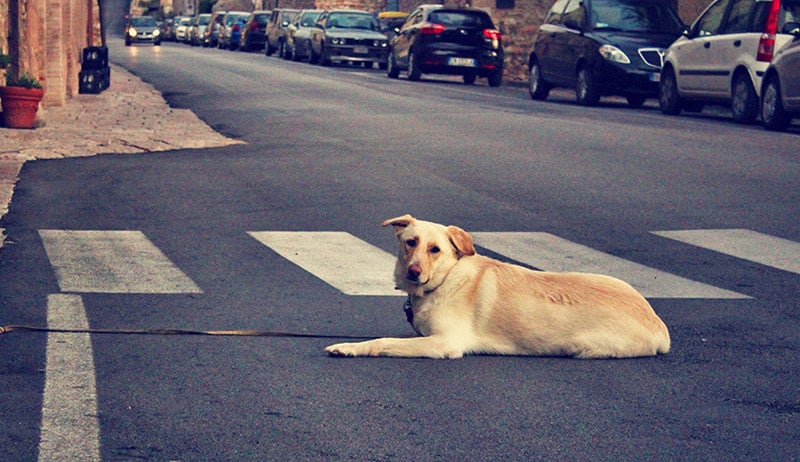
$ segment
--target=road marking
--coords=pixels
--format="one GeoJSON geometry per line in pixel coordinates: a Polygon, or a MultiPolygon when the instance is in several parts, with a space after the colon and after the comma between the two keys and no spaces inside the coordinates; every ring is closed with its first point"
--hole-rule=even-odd
{"type": "Polygon", "coordinates": [[[709,229],[703,230],[657,231],[653,234],[729,255],[786,271],[800,274],[800,243],[746,229],[709,229]]]}
{"type": "MultiPolygon", "coordinates": [[[[49,333],[47,337],[45,381],[38,460],[43,461],[77,460],[100,461],[99,429],[95,373],[92,348],[89,334],[49,333]]],[[[88,322],[81,296],[72,294],[53,294],[48,296],[47,326],[51,328],[72,329],[88,329],[88,322]]]]}
{"type": "Polygon", "coordinates": [[[144,234],[136,231],[39,230],[48,257],[55,271],[62,292],[83,293],[202,293],[201,289],[172,263],[159,249],[150,242],[144,234]]]}
{"type": "Polygon", "coordinates": [[[393,274],[396,257],[346,232],[265,232],[249,232],[248,234],[272,249],[283,257],[348,295],[397,296],[403,294],[395,289],[393,274]]]}
{"type": "Polygon", "coordinates": [[[566,272],[573,271],[606,274],[626,281],[642,293],[647,298],[700,298],[735,299],[752,298],[745,295],[698,282],[611,255],[596,250],[544,232],[478,232],[473,234],[476,244],[520,262],[545,271],[566,272]]]}

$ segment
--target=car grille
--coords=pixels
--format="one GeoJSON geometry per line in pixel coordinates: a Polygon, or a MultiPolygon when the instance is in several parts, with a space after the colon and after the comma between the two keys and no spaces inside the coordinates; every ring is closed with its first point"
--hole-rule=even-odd
{"type": "Polygon", "coordinates": [[[644,48],[637,50],[642,60],[649,66],[655,68],[660,69],[662,68],[665,54],[666,50],[659,48],[644,48]]]}
{"type": "Polygon", "coordinates": [[[344,42],[345,45],[354,45],[371,46],[369,47],[374,46],[375,42],[375,39],[362,39],[346,38],[344,42]]]}

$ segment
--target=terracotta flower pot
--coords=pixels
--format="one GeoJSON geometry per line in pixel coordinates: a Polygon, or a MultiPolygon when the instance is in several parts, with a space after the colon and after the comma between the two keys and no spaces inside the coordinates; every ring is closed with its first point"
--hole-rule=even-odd
{"type": "Polygon", "coordinates": [[[44,93],[43,89],[29,88],[10,86],[0,87],[0,99],[2,103],[3,126],[10,128],[20,128],[31,129],[35,127],[36,114],[44,93]]]}

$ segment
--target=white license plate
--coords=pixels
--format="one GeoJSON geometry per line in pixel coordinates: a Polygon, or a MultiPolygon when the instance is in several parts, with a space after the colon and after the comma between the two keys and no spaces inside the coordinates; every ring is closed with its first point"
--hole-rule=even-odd
{"type": "Polygon", "coordinates": [[[471,58],[451,57],[448,60],[448,65],[452,66],[471,67],[476,67],[475,60],[471,58]]]}
{"type": "Polygon", "coordinates": [[[353,52],[356,54],[367,54],[370,52],[369,51],[368,47],[360,46],[356,46],[353,48],[353,52]]]}
{"type": "Polygon", "coordinates": [[[650,81],[653,82],[660,82],[660,73],[651,73],[650,76],[650,81]]]}

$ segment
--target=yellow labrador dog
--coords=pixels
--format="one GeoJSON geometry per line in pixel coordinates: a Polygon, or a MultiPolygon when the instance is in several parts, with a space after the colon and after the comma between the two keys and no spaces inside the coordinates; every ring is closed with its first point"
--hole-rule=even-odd
{"type": "Polygon", "coordinates": [[[668,329],[643,296],[625,282],[612,277],[594,274],[541,272],[502,262],[476,254],[471,235],[459,228],[423,221],[407,215],[384,221],[383,226],[393,226],[400,244],[395,272],[396,287],[408,293],[412,312],[409,317],[420,338],[383,338],[357,343],[342,343],[329,346],[324,350],[333,356],[373,356],[459,358],[466,354],[541,355],[583,358],[620,358],[646,356],[667,353],[671,347],[668,329]]]}

